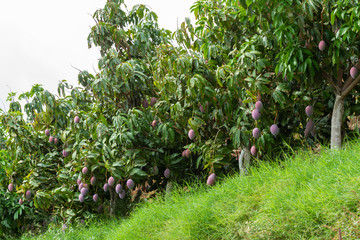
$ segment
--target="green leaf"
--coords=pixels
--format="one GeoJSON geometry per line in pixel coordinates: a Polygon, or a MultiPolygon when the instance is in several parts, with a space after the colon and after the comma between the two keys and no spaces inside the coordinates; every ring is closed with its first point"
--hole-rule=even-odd
{"type": "Polygon", "coordinates": [[[147,177],[147,173],[142,170],[138,168],[134,168],[129,172],[129,176],[142,177],[147,177]]]}

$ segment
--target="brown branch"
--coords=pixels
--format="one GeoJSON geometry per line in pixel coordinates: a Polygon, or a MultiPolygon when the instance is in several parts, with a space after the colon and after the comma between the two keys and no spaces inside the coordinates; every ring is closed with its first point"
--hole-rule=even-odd
{"type": "Polygon", "coordinates": [[[124,56],[124,54],[121,50],[121,46],[122,47],[118,42],[117,44],[116,42],[115,47],[117,51],[117,52],[121,54],[121,56],[124,56]]]}
{"type": "Polygon", "coordinates": [[[338,231],[339,235],[339,240],[342,240],[342,232],[340,227],[338,231]]]}
{"type": "Polygon", "coordinates": [[[341,99],[344,99],[351,91],[360,81],[360,74],[355,80],[351,82],[351,84],[344,89],[344,88],[342,89],[341,94],[341,99]]]}
{"type": "Polygon", "coordinates": [[[337,84],[340,88],[342,86],[343,74],[343,69],[339,69],[338,74],[337,80],[337,84]]]}
{"type": "Polygon", "coordinates": [[[336,94],[340,94],[341,90],[339,86],[338,86],[333,82],[332,78],[328,73],[324,72],[323,71],[323,76],[332,87],[333,87],[336,94]]]}
{"type": "Polygon", "coordinates": [[[120,44],[124,49],[128,55],[128,58],[131,59],[130,48],[129,44],[124,40],[122,40],[119,42],[120,44]]]}
{"type": "Polygon", "coordinates": [[[178,128],[174,126],[173,127],[177,133],[178,132],[181,136],[183,133],[183,131],[182,131],[178,128]]]}

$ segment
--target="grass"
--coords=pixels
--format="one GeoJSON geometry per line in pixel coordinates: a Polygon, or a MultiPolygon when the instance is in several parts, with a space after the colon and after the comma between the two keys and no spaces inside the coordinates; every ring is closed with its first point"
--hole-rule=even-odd
{"type": "MultiPolygon", "coordinates": [[[[63,232],[59,230],[51,230],[35,239],[164,239],[316,239],[339,239],[339,228],[342,233],[342,239],[360,239],[360,198],[360,143],[348,145],[344,151],[324,151],[319,154],[301,153],[279,164],[273,163],[260,163],[258,167],[253,167],[249,176],[244,177],[240,176],[219,179],[215,187],[209,187],[199,183],[191,185],[188,192],[177,190],[169,197],[141,205],[126,219],[115,219],[104,222],[93,223],[87,228],[71,228],[63,232]]],[[[24,236],[23,239],[33,239],[24,236]]]]}

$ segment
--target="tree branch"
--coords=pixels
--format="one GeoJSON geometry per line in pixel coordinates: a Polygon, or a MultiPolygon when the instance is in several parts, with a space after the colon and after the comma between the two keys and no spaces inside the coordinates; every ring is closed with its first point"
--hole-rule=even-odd
{"type": "Polygon", "coordinates": [[[352,83],[345,88],[345,89],[343,88],[341,92],[341,99],[344,99],[351,91],[360,81],[360,74],[355,80],[351,82],[352,83]]]}
{"type": "Polygon", "coordinates": [[[337,84],[340,88],[342,86],[343,74],[343,69],[339,69],[337,79],[337,84]]]}
{"type": "Polygon", "coordinates": [[[334,89],[335,93],[339,95],[341,92],[341,91],[340,87],[336,85],[333,81],[331,76],[328,73],[324,72],[323,71],[323,76],[327,81],[334,89]]]}
{"type": "Polygon", "coordinates": [[[127,59],[131,59],[130,48],[129,44],[124,40],[122,40],[118,43],[121,45],[128,55],[127,57],[129,58],[127,59]]]}

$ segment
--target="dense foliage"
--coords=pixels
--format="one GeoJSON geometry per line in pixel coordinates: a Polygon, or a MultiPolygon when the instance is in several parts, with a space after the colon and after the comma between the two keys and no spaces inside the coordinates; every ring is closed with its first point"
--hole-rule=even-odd
{"type": "Polygon", "coordinates": [[[216,186],[210,189],[200,182],[195,181],[188,185],[185,192],[183,186],[178,186],[169,197],[157,199],[134,210],[128,219],[114,219],[90,223],[88,227],[71,227],[69,231],[63,232],[58,229],[51,229],[44,235],[33,237],[23,237],[22,240],[32,240],[59,239],[63,240],[82,239],[116,240],[157,239],[212,239],[324,239],[360,239],[359,209],[360,205],[360,183],[359,179],[360,163],[360,143],[358,139],[353,144],[345,143],[345,150],[341,152],[328,150],[326,146],[321,146],[321,153],[315,154],[311,152],[302,151],[290,157],[285,157],[280,166],[277,162],[261,161],[257,168],[251,168],[250,177],[245,177],[237,175],[223,178],[216,186]]]}
{"type": "Polygon", "coordinates": [[[214,184],[216,174],[235,172],[238,167],[245,173],[250,162],[250,153],[256,159],[268,159],[282,154],[287,147],[312,146],[318,141],[328,143],[330,135],[330,120],[333,115],[340,116],[340,132],[346,130],[346,117],[358,113],[357,92],[350,93],[360,79],[354,69],[350,75],[350,68],[358,62],[360,8],[356,1],[307,1],[303,3],[296,1],[197,1],[191,9],[197,20],[194,26],[187,18],[175,33],[159,28],[156,14],[140,4],[125,12],[123,0],[111,0],[93,15],[96,24],[92,28],[88,38],[89,47],[94,46],[100,48],[99,71],[96,75],[83,70],[78,76],[80,87],[70,86],[65,80],[59,83],[57,96],[36,85],[30,91],[20,95],[18,100],[27,99],[23,112],[18,101],[11,102],[9,111],[1,115],[4,140],[11,161],[6,162],[6,194],[16,200],[31,211],[32,221],[39,222],[44,219],[55,224],[95,217],[99,213],[126,215],[133,204],[152,195],[155,191],[170,190],[172,181],[179,182],[202,174],[209,175],[208,185],[214,184]],[[339,105],[338,94],[346,110],[340,115],[341,107],[331,114],[334,105],[339,105]],[[334,83],[332,75],[339,76],[334,83]]]}

